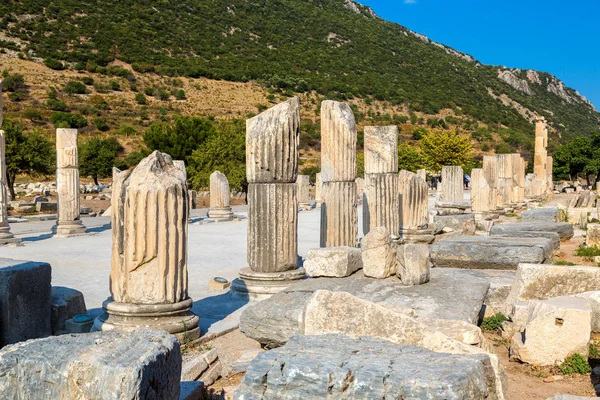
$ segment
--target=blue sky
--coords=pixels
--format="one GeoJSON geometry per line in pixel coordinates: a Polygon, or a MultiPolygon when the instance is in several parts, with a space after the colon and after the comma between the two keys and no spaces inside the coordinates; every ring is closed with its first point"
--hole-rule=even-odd
{"type": "Polygon", "coordinates": [[[496,0],[358,0],[361,4],[369,5],[381,18],[398,23],[416,32],[424,34],[431,39],[471,55],[483,63],[526,69],[535,69],[551,73],[564,81],[566,85],[580,92],[600,110],[600,0],[575,0],[569,1],[545,0],[496,0]]]}

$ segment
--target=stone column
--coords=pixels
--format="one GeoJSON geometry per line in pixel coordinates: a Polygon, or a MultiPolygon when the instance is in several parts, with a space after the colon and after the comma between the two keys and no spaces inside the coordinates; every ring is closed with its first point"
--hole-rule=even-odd
{"type": "Polygon", "coordinates": [[[441,180],[442,178],[440,201],[447,202],[464,202],[464,173],[462,167],[458,166],[442,166],[441,180]]]}
{"type": "Polygon", "coordinates": [[[316,208],[321,208],[322,198],[322,182],[321,173],[317,173],[316,175],[315,190],[315,194],[316,208]]]}
{"type": "Polygon", "coordinates": [[[212,219],[221,221],[225,220],[228,221],[233,218],[233,213],[230,204],[230,198],[231,194],[228,180],[226,176],[219,171],[214,171],[210,176],[210,207],[207,216],[212,219]]]}
{"type": "MultiPolygon", "coordinates": [[[[5,138],[5,132],[0,129],[0,245],[22,242],[18,239],[10,232],[10,228],[8,220],[8,209],[9,197],[6,172],[5,155],[6,155],[5,138]]],[[[1,126],[2,114],[1,101],[0,102],[0,128],[1,126]]],[[[1,80],[0,82],[0,100],[2,98],[1,85],[1,80]]]]}
{"type": "Polygon", "coordinates": [[[142,328],[164,330],[177,336],[180,341],[192,340],[200,336],[198,317],[191,312],[192,300],[188,295],[187,252],[187,243],[189,203],[185,171],[181,164],[174,161],[166,154],[156,151],[139,163],[133,172],[113,170],[112,220],[113,232],[113,248],[110,281],[111,296],[103,305],[105,313],[95,320],[94,330],[117,330],[130,331],[142,328]]]}
{"type": "Polygon", "coordinates": [[[553,192],[554,191],[553,172],[553,157],[551,156],[547,156],[546,171],[547,175],[546,176],[546,181],[548,185],[548,192],[549,194],[553,192]]]}
{"type": "Polygon", "coordinates": [[[263,299],[284,289],[295,281],[305,277],[304,269],[297,266],[297,218],[298,206],[296,181],[298,176],[298,150],[300,115],[300,106],[298,98],[294,97],[246,121],[246,172],[248,183],[248,198],[247,267],[240,270],[239,277],[232,282],[232,294],[245,298],[263,299]]]}
{"type": "Polygon", "coordinates": [[[502,208],[502,200],[499,194],[498,189],[498,156],[483,156],[483,168],[485,177],[487,182],[490,187],[491,193],[491,197],[493,201],[493,210],[502,208]]]}
{"type": "Polygon", "coordinates": [[[399,223],[398,214],[398,180],[397,176],[398,164],[398,128],[394,126],[387,126],[383,127],[364,127],[365,181],[363,200],[363,231],[365,235],[372,229],[383,225],[392,236],[398,236],[399,223]]]}
{"type": "Polygon", "coordinates": [[[357,196],[356,173],[356,151],[357,135],[355,119],[351,109],[347,104],[328,100],[322,103],[321,112],[321,174],[323,181],[321,214],[320,243],[321,247],[336,247],[343,246],[356,247],[358,239],[357,196]]]}
{"type": "Polygon", "coordinates": [[[415,174],[405,170],[401,170],[398,175],[399,213],[399,235],[402,243],[429,243],[433,241],[434,237],[432,231],[428,225],[428,187],[426,182],[415,174]]]}
{"type": "Polygon", "coordinates": [[[363,178],[357,177],[355,180],[356,186],[357,196],[358,194],[357,204],[362,204],[363,192],[364,194],[365,181],[363,178]]]}
{"type": "Polygon", "coordinates": [[[513,158],[511,154],[502,154],[498,156],[498,186],[500,195],[502,199],[502,203],[503,207],[510,207],[514,202],[514,183],[513,162],[513,158]]]}
{"type": "Polygon", "coordinates": [[[513,187],[513,202],[523,202],[524,200],[525,171],[525,164],[523,159],[520,154],[516,153],[511,155],[512,159],[513,187]]]}
{"type": "Polygon", "coordinates": [[[78,157],[77,137],[78,133],[77,129],[62,129],[58,128],[56,134],[56,147],[57,151],[56,162],[57,199],[58,205],[58,218],[57,223],[53,228],[57,236],[66,237],[85,233],[85,227],[80,219],[80,205],[78,157]]]}
{"type": "Polygon", "coordinates": [[[534,165],[534,172],[538,180],[542,181],[542,187],[547,187],[547,151],[546,149],[548,137],[546,121],[543,117],[536,118],[535,127],[535,142],[534,165]]]}
{"type": "Polygon", "coordinates": [[[298,204],[299,210],[304,210],[309,211],[312,209],[312,205],[310,203],[310,176],[306,175],[298,175],[297,182],[297,194],[298,204]]]}
{"type": "Polygon", "coordinates": [[[533,198],[535,195],[535,181],[536,177],[535,174],[531,173],[526,175],[525,183],[524,192],[526,198],[529,199],[533,198]]]}
{"type": "Polygon", "coordinates": [[[475,215],[475,217],[481,219],[484,214],[495,209],[495,202],[492,196],[492,192],[485,176],[485,171],[482,169],[473,169],[471,173],[471,208],[475,215]]]}

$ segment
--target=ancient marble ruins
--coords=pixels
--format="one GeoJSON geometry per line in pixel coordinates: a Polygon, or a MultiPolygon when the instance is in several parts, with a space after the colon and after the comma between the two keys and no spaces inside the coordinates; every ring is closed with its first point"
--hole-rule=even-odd
{"type": "Polygon", "coordinates": [[[322,103],[321,110],[321,177],[323,181],[322,191],[320,241],[321,247],[356,246],[358,239],[357,186],[355,181],[357,177],[356,151],[357,135],[356,125],[353,113],[348,104],[327,100],[322,103]]]}
{"type": "Polygon", "coordinates": [[[304,277],[304,269],[298,268],[297,235],[297,223],[298,205],[297,194],[299,126],[300,122],[300,106],[298,98],[294,97],[246,121],[246,174],[248,182],[248,216],[247,255],[248,267],[242,268],[239,273],[239,278],[232,283],[232,289],[239,294],[256,298],[267,297],[285,288],[294,281],[304,277]]]}
{"type": "Polygon", "coordinates": [[[297,180],[297,190],[298,206],[300,210],[311,210],[312,206],[310,202],[310,176],[306,175],[298,175],[297,180]]]}
{"type": "Polygon", "coordinates": [[[120,330],[129,331],[145,327],[164,330],[179,337],[193,340],[199,336],[198,317],[191,312],[192,300],[188,295],[187,254],[187,242],[189,205],[185,169],[182,163],[175,162],[166,154],[156,151],[139,163],[133,172],[114,170],[112,208],[113,243],[110,282],[111,297],[103,305],[105,313],[96,320],[94,326],[96,330],[120,330]]]}
{"type": "Polygon", "coordinates": [[[227,177],[219,171],[214,171],[210,176],[210,207],[207,216],[212,219],[219,220],[231,220],[233,217],[233,213],[230,204],[230,189],[227,177]]]}
{"type": "Polygon", "coordinates": [[[434,239],[432,231],[428,226],[429,224],[428,211],[428,186],[424,180],[410,171],[403,170],[398,173],[399,219],[399,235],[403,242],[418,242],[431,243],[434,239]]]}
{"type": "Polygon", "coordinates": [[[56,179],[57,185],[58,219],[55,228],[55,232],[57,236],[66,236],[77,235],[85,233],[85,227],[80,218],[79,172],[77,139],[78,133],[77,129],[67,129],[59,128],[56,132],[56,179]]]}
{"type": "Polygon", "coordinates": [[[463,181],[464,175],[462,167],[458,166],[443,166],[441,174],[441,189],[440,200],[446,202],[464,202],[464,185],[463,181]]]}

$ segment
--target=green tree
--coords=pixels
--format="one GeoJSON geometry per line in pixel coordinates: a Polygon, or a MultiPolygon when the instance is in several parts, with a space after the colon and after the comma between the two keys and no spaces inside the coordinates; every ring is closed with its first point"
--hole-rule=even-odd
{"type": "Polygon", "coordinates": [[[218,170],[227,176],[231,189],[240,189],[246,193],[247,186],[245,164],[245,124],[243,120],[233,120],[229,121],[222,121],[216,124],[215,132],[193,152],[190,158],[187,170],[191,185],[195,188],[199,188],[208,187],[210,174],[216,170],[218,170]]]}
{"type": "Polygon", "coordinates": [[[600,144],[600,132],[589,137],[579,137],[558,148],[553,155],[553,173],[557,178],[573,180],[579,176],[583,176],[588,180],[588,184],[592,185],[591,177],[598,181],[600,169],[600,150],[598,147],[600,144]]]}
{"type": "Polygon", "coordinates": [[[469,138],[460,134],[456,131],[446,131],[439,129],[435,129],[424,135],[420,142],[421,150],[423,157],[423,163],[426,168],[433,172],[439,172],[443,166],[458,165],[468,170],[473,161],[472,148],[469,138]]]}
{"type": "Polygon", "coordinates": [[[18,174],[40,175],[49,174],[53,172],[55,161],[54,145],[41,133],[37,130],[34,130],[29,133],[25,133],[23,126],[9,120],[5,120],[3,126],[6,136],[6,150],[7,180],[8,188],[13,199],[15,198],[14,184],[18,174]]]}
{"type": "Polygon", "coordinates": [[[416,147],[409,144],[405,142],[398,144],[398,166],[399,170],[406,170],[410,171],[415,172],[422,167],[423,161],[421,154],[416,147]]]}
{"type": "Polygon", "coordinates": [[[174,160],[184,160],[189,165],[189,158],[193,152],[207,140],[215,131],[214,123],[210,120],[197,117],[177,117],[172,125],[164,123],[154,123],[150,127],[143,135],[144,142],[151,151],[157,150],[169,154],[174,160]]]}
{"type": "Polygon", "coordinates": [[[107,139],[93,138],[81,146],[79,152],[79,167],[81,175],[91,177],[94,181],[95,185],[98,185],[98,177],[110,177],[112,173],[112,167],[116,165],[117,158],[124,150],[116,138],[112,137],[107,139]]]}

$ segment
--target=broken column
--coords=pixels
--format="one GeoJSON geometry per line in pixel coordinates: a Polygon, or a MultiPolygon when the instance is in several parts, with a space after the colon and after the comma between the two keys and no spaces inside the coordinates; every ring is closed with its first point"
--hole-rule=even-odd
{"type": "Polygon", "coordinates": [[[231,220],[233,217],[233,213],[230,204],[230,196],[231,196],[229,184],[227,177],[219,171],[214,171],[210,176],[210,207],[207,216],[212,219],[219,220],[231,220]]]}
{"type": "Polygon", "coordinates": [[[498,157],[498,191],[501,198],[502,208],[511,207],[514,202],[514,185],[513,162],[513,158],[511,154],[500,154],[498,157]]]}
{"type": "Polygon", "coordinates": [[[545,188],[548,186],[547,177],[548,179],[547,166],[548,159],[547,150],[547,127],[545,119],[542,117],[537,117],[535,124],[535,142],[534,165],[534,173],[541,184],[544,193],[546,192],[545,188]]]}
{"type": "Polygon", "coordinates": [[[394,126],[382,126],[378,127],[365,127],[364,136],[365,182],[363,201],[363,231],[365,235],[373,228],[384,226],[392,235],[397,236],[399,227],[398,212],[398,181],[397,177],[398,165],[398,128],[394,126]]]}
{"type": "Polygon", "coordinates": [[[192,340],[199,337],[198,317],[191,312],[192,300],[188,295],[187,252],[187,237],[189,206],[185,170],[182,164],[173,161],[169,155],[156,151],[140,162],[133,172],[113,170],[112,218],[113,234],[113,248],[110,281],[111,297],[103,303],[105,313],[96,319],[93,330],[114,330],[132,331],[142,327],[167,331],[182,340],[192,340]]]}
{"type": "Polygon", "coordinates": [[[520,154],[516,153],[511,155],[513,164],[512,168],[513,178],[513,198],[514,202],[524,202],[525,171],[525,163],[523,159],[520,154]]]}
{"type": "Polygon", "coordinates": [[[316,175],[315,188],[315,196],[316,208],[320,208],[321,207],[322,197],[322,182],[321,173],[317,173],[316,175]]]}
{"type": "Polygon", "coordinates": [[[431,243],[434,239],[432,231],[429,227],[428,222],[428,188],[426,182],[410,171],[403,170],[398,173],[399,215],[399,235],[402,242],[409,243],[413,242],[418,243],[431,243]]]}
{"type": "Polygon", "coordinates": [[[349,106],[344,103],[326,100],[322,103],[321,112],[321,175],[323,181],[321,214],[320,243],[321,247],[357,246],[358,229],[356,172],[357,168],[356,155],[357,132],[354,116],[349,106]]]}
{"type": "Polygon", "coordinates": [[[482,169],[473,169],[471,173],[471,207],[476,219],[481,219],[486,214],[495,209],[495,202],[492,196],[492,192],[487,180],[485,177],[485,171],[482,169]]]}
{"type": "Polygon", "coordinates": [[[441,174],[441,191],[440,200],[444,202],[464,202],[464,175],[462,167],[458,166],[443,166],[441,174]]]}
{"type": "Polygon", "coordinates": [[[551,156],[547,156],[546,169],[546,180],[548,187],[548,192],[549,194],[553,192],[554,191],[553,172],[553,157],[551,156]]]}
{"type": "Polygon", "coordinates": [[[298,98],[294,97],[246,121],[246,172],[248,183],[248,215],[247,254],[248,267],[240,269],[240,277],[232,282],[233,293],[242,297],[265,298],[284,289],[296,280],[304,278],[304,270],[297,265],[297,217],[298,209],[296,180],[298,175],[298,149],[300,114],[300,106],[298,98]]]}
{"type": "Polygon", "coordinates": [[[503,208],[502,205],[502,200],[499,194],[498,189],[498,156],[484,156],[483,159],[482,169],[484,170],[485,179],[490,187],[492,202],[493,200],[492,210],[503,208]]]}
{"type": "Polygon", "coordinates": [[[65,237],[75,235],[79,235],[85,233],[85,227],[82,223],[80,216],[79,177],[77,137],[78,133],[77,129],[66,129],[58,128],[56,134],[56,147],[57,151],[56,162],[57,167],[56,171],[58,214],[57,224],[53,228],[57,236],[61,236],[65,237]]]}
{"type": "Polygon", "coordinates": [[[297,190],[298,206],[300,210],[311,211],[312,207],[310,203],[310,196],[309,192],[310,188],[310,176],[306,175],[298,175],[297,180],[297,190]]]}

